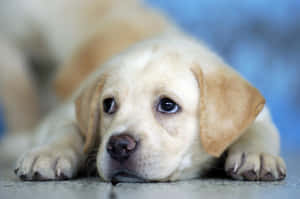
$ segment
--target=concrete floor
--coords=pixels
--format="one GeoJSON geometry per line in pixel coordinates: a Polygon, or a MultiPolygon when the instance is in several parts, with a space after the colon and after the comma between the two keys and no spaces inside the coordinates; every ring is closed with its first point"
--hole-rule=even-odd
{"type": "Polygon", "coordinates": [[[270,198],[274,199],[279,198],[300,198],[300,173],[298,167],[299,161],[299,156],[295,155],[285,157],[288,167],[288,176],[286,180],[279,182],[250,182],[234,181],[227,179],[206,179],[186,181],[171,183],[130,184],[123,183],[112,186],[112,184],[100,182],[98,178],[86,178],[69,181],[51,182],[23,182],[16,178],[12,171],[11,162],[3,161],[0,162],[0,199],[12,199],[17,198],[28,199],[36,198],[51,199],[56,198],[73,199],[92,198],[127,199],[132,199],[136,198],[141,199],[165,198],[169,199],[196,198],[218,199],[219,198],[226,199],[241,198],[245,199],[258,198],[270,198]]]}

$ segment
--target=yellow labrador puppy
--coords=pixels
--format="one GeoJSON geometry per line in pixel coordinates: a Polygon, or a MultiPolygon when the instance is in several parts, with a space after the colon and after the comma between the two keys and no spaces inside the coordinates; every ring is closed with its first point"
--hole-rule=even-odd
{"type": "Polygon", "coordinates": [[[99,67],[81,86],[72,100],[59,108],[44,121],[37,130],[39,135],[38,144],[35,148],[25,153],[19,160],[15,172],[23,180],[52,180],[67,179],[75,177],[81,168],[85,166],[85,160],[90,152],[96,152],[96,162],[97,170],[102,179],[106,181],[130,182],[145,181],[172,181],[195,178],[204,174],[226,150],[227,154],[224,168],[233,179],[258,180],[282,180],[285,176],[286,170],[284,162],[279,156],[279,136],[266,107],[264,108],[265,101],[261,94],[237,73],[230,68],[218,57],[197,41],[181,34],[173,32],[162,34],[154,38],[138,43],[99,67]]]}
{"type": "Polygon", "coordinates": [[[233,179],[256,180],[280,180],[285,177],[286,169],[283,161],[279,156],[279,136],[266,107],[264,109],[265,100],[257,90],[230,68],[219,58],[199,42],[178,31],[165,17],[135,0],[100,0],[96,1],[68,0],[9,0],[0,2],[0,51],[0,68],[6,73],[0,73],[0,93],[5,96],[3,101],[12,127],[20,125],[27,128],[35,124],[39,117],[38,101],[26,62],[26,53],[54,59],[59,65],[55,84],[56,94],[67,101],[55,109],[35,130],[36,135],[31,148],[18,159],[15,174],[24,180],[57,180],[74,178],[82,170],[87,169],[86,159],[95,162],[98,173],[103,180],[125,182],[171,181],[195,178],[206,174],[209,169],[213,168],[221,156],[225,157],[224,169],[233,179]]]}

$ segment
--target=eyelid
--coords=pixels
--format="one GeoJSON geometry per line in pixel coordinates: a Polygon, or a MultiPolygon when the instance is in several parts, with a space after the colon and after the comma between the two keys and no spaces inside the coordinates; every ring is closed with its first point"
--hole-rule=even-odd
{"type": "Polygon", "coordinates": [[[102,103],[105,99],[112,98],[114,99],[116,104],[119,104],[120,100],[118,95],[116,91],[112,91],[114,92],[106,92],[106,93],[102,95],[100,103],[101,101],[102,103]]]}
{"type": "Polygon", "coordinates": [[[112,94],[106,94],[101,97],[102,101],[104,101],[106,99],[110,98],[114,98],[116,101],[116,97],[112,94]]]}
{"type": "Polygon", "coordinates": [[[176,103],[180,108],[182,103],[183,104],[178,96],[172,93],[167,93],[159,95],[157,102],[158,103],[161,99],[166,98],[170,99],[171,100],[176,103]]]}
{"type": "Polygon", "coordinates": [[[156,96],[160,96],[158,97],[158,101],[163,98],[168,98],[175,102],[177,104],[181,107],[183,107],[180,105],[183,105],[183,102],[179,96],[181,96],[176,94],[176,93],[169,90],[165,88],[161,88],[157,90],[156,89],[156,93],[155,91],[156,96]]]}

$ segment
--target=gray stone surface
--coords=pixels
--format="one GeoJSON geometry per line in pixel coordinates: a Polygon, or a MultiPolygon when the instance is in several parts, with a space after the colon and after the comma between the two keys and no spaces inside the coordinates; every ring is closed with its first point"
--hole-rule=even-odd
{"type": "Polygon", "coordinates": [[[163,198],[167,199],[198,198],[216,199],[220,198],[224,199],[231,198],[245,199],[258,198],[270,198],[274,199],[279,198],[300,198],[300,173],[298,167],[300,157],[295,153],[291,153],[285,157],[288,167],[288,176],[286,180],[279,182],[252,182],[234,181],[227,179],[202,179],[170,183],[129,184],[125,183],[117,184],[115,187],[108,183],[101,182],[98,178],[86,178],[68,181],[52,182],[22,182],[14,176],[11,162],[6,162],[2,160],[0,163],[0,199],[11,199],[18,198],[27,199],[38,198],[49,199],[59,198],[70,199],[93,198],[130,199],[142,199],[163,198]]]}

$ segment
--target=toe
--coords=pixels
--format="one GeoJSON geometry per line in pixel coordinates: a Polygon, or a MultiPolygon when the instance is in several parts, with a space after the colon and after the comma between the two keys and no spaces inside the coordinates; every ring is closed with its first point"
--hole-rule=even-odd
{"type": "Polygon", "coordinates": [[[225,165],[225,170],[228,175],[235,179],[242,180],[242,176],[238,175],[238,173],[239,169],[243,166],[245,159],[245,153],[234,153],[236,154],[232,154],[227,157],[225,165]]]}
{"type": "Polygon", "coordinates": [[[74,168],[72,163],[70,159],[66,158],[60,158],[57,160],[56,169],[56,178],[62,180],[68,179],[72,177],[73,176],[75,172],[75,168],[74,168]]]}
{"type": "Polygon", "coordinates": [[[25,154],[22,158],[20,158],[17,164],[17,166],[15,170],[14,171],[17,176],[20,177],[21,180],[30,180],[32,177],[32,168],[38,157],[36,154],[32,153],[27,153],[29,154],[25,154]]]}
{"type": "Polygon", "coordinates": [[[273,181],[277,179],[278,179],[279,175],[278,175],[276,159],[272,156],[267,154],[261,154],[260,158],[261,163],[260,174],[260,180],[265,181],[273,181]]]}
{"type": "Polygon", "coordinates": [[[245,156],[244,163],[241,167],[238,172],[238,175],[243,176],[243,179],[246,180],[252,180],[250,181],[256,180],[258,179],[260,167],[260,160],[258,155],[251,153],[247,153],[245,156]]]}
{"type": "Polygon", "coordinates": [[[243,153],[236,153],[234,154],[233,154],[227,157],[225,165],[225,169],[227,172],[236,173],[237,173],[239,169],[242,165],[245,157],[245,154],[243,153]]]}
{"type": "Polygon", "coordinates": [[[284,160],[280,157],[276,157],[276,161],[277,165],[276,168],[277,166],[278,176],[279,180],[281,180],[285,179],[286,175],[286,166],[284,160]]]}
{"type": "Polygon", "coordinates": [[[55,163],[55,159],[53,157],[49,156],[42,156],[37,159],[35,164],[33,167],[33,173],[36,174],[35,179],[38,180],[46,180],[53,179],[55,178],[54,167],[55,163]]]}

